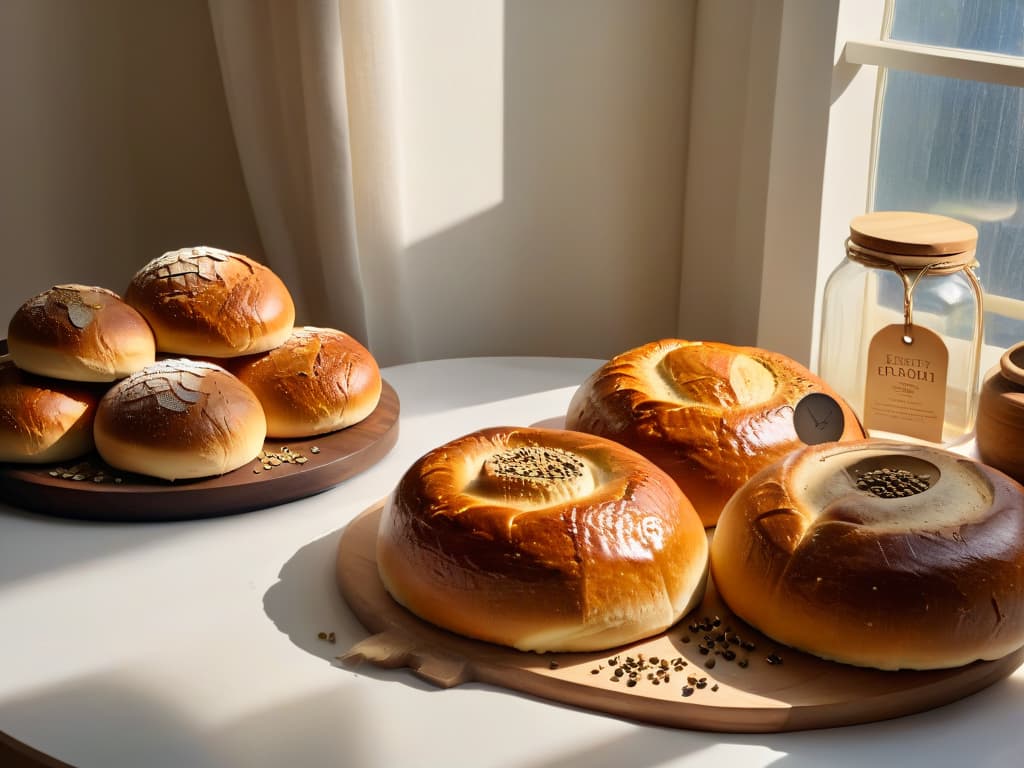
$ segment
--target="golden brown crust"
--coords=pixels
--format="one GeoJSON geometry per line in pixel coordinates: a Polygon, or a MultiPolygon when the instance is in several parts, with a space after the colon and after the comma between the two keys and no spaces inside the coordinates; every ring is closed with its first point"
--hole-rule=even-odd
{"type": "Polygon", "coordinates": [[[378,365],[368,350],[352,337],[336,329],[309,327],[297,328],[281,346],[257,356],[249,356],[227,364],[232,372],[256,394],[266,412],[268,435],[274,437],[297,437],[323,434],[350,426],[363,420],[376,408],[380,398],[382,382],[378,365]]]}
{"type": "Polygon", "coordinates": [[[92,426],[100,393],[92,388],[63,381],[36,376],[18,369],[8,357],[0,357],[0,461],[35,463],[57,462],[77,458],[93,449],[92,426]]]}
{"type": "Polygon", "coordinates": [[[826,383],[799,364],[782,355],[752,347],[737,347],[725,344],[667,339],[648,344],[618,355],[592,374],[575,393],[568,410],[565,427],[611,438],[643,454],[673,477],[689,498],[707,526],[714,525],[728,497],[760,469],[804,445],[795,432],[792,408],[811,391],[830,395],[840,406],[844,415],[843,441],[866,436],[852,410],[826,383]]]}
{"type": "Polygon", "coordinates": [[[8,327],[8,346],[11,357],[20,368],[39,375],[75,381],[112,381],[123,378],[153,362],[155,354],[154,337],[144,318],[112,291],[101,287],[67,284],[55,286],[28,300],[14,314],[8,327]]]}
{"type": "Polygon", "coordinates": [[[682,617],[702,596],[706,573],[707,541],[698,517],[673,481],[638,454],[602,438],[560,430],[502,427],[474,432],[431,451],[412,465],[388,500],[381,522],[376,555],[383,581],[394,598],[427,621],[471,637],[534,651],[598,650],[659,633],[682,617]]]}
{"type": "Polygon", "coordinates": [[[95,445],[103,459],[115,468],[172,480],[222,474],[237,468],[254,458],[262,448],[266,433],[265,417],[258,401],[249,389],[223,368],[209,363],[185,359],[173,359],[158,362],[126,379],[111,389],[100,402],[94,426],[95,445]]]}
{"type": "Polygon", "coordinates": [[[281,344],[291,332],[295,316],[294,304],[285,285],[271,270],[244,255],[203,246],[169,252],[150,262],[134,276],[125,294],[125,300],[139,311],[153,327],[158,351],[191,356],[231,357],[262,352],[281,344]]]}
{"type": "Polygon", "coordinates": [[[712,545],[711,568],[717,590],[737,615],[776,640],[827,659],[884,669],[956,667],[976,660],[1000,658],[1024,645],[1024,488],[991,468],[938,449],[869,440],[809,447],[762,471],[732,498],[721,515],[712,545]],[[883,487],[857,481],[863,466],[897,468],[906,464],[924,480],[901,497],[883,487]]]}

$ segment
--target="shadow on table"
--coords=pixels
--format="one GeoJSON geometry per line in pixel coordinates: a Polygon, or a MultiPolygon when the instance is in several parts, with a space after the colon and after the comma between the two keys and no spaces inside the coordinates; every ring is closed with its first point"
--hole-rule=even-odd
{"type": "MultiPolygon", "coordinates": [[[[718,734],[636,724],[623,733],[621,727],[583,747],[544,748],[545,757],[515,759],[528,735],[498,727],[491,717],[503,718],[510,702],[496,700],[492,712],[478,712],[473,718],[453,717],[453,710],[422,710],[415,723],[370,722],[360,699],[331,689],[213,724],[199,722],[167,703],[142,694],[131,687],[112,684],[107,674],[95,674],[5,700],[0,706],[0,726],[12,736],[51,755],[72,765],[137,766],[262,766],[305,765],[304,759],[322,760],[333,754],[337,765],[358,766],[381,765],[381,737],[416,738],[432,732],[439,740],[464,738],[464,728],[475,727],[494,732],[493,756],[504,755],[503,765],[519,768],[652,768],[701,759],[725,765],[765,764],[777,768],[808,768],[898,764],[909,768],[967,764],[979,767],[1017,765],[1024,737],[1024,710],[1018,705],[1024,693],[1024,679],[1007,679],[970,698],[931,712],[868,725],[784,734],[718,734]],[[976,699],[991,697],[982,711],[976,699]],[[32,735],[47,734],[34,744],[32,735]],[[754,755],[751,749],[769,752],[754,755]]],[[[537,700],[538,731],[557,727],[564,707],[537,700]]]]}
{"type": "Polygon", "coordinates": [[[92,675],[36,691],[27,696],[9,699],[0,704],[0,725],[15,743],[0,746],[0,765],[9,765],[26,754],[36,757],[23,765],[47,767],[56,764],[47,757],[61,761],[56,765],[163,768],[202,767],[338,765],[363,766],[374,764],[371,724],[367,724],[358,699],[326,691],[294,700],[281,701],[273,706],[214,724],[200,722],[166,702],[141,693],[131,687],[112,684],[106,675],[92,675]]]}
{"type": "MultiPolygon", "coordinates": [[[[266,615],[298,648],[335,666],[342,666],[336,658],[370,634],[349,609],[338,589],[335,572],[338,545],[343,529],[339,529],[304,545],[282,566],[278,580],[264,593],[263,604],[266,615]],[[319,637],[321,633],[334,635],[334,642],[319,637]]],[[[386,678],[426,691],[438,689],[404,670],[385,670],[364,663],[353,669],[361,675],[386,678]]]]}
{"type": "Polygon", "coordinates": [[[51,516],[0,505],[0,517],[5,517],[0,545],[0,585],[129,550],[147,546],[156,541],[163,541],[176,534],[174,527],[181,524],[152,522],[134,523],[116,523],[75,520],[51,516]]]}
{"type": "Polygon", "coordinates": [[[74,766],[85,765],[125,766],[130,765],[205,765],[211,763],[211,756],[193,725],[160,702],[141,695],[136,691],[110,683],[104,675],[94,674],[37,690],[28,695],[5,699],[0,705],[0,727],[13,739],[46,755],[74,766]]]}

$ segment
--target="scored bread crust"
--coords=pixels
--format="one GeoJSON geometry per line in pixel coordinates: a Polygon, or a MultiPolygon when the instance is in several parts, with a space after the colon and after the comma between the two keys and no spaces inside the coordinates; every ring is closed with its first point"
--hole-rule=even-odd
{"type": "Polygon", "coordinates": [[[263,406],[267,419],[267,436],[284,438],[318,435],[345,428],[364,420],[377,406],[381,395],[382,381],[378,365],[368,350],[351,336],[335,329],[305,326],[295,329],[282,345],[260,355],[237,359],[237,363],[227,362],[229,369],[253,391],[263,406]]]}
{"type": "Polygon", "coordinates": [[[998,659],[1024,645],[1024,487],[985,465],[937,449],[873,440],[808,447],[762,471],[734,495],[721,515],[711,547],[711,575],[721,597],[738,616],[775,640],[826,659],[880,669],[927,669],[956,667],[981,659],[998,659]],[[931,487],[905,497],[881,498],[857,483],[859,465],[895,467],[908,460],[928,463],[931,487]]]}
{"type": "Polygon", "coordinates": [[[93,449],[92,427],[100,393],[88,387],[64,381],[36,376],[18,369],[9,357],[4,356],[0,358],[0,461],[31,463],[44,463],[64,461],[84,455],[93,449]]]}
{"type": "Polygon", "coordinates": [[[232,357],[263,352],[278,346],[291,334],[296,312],[289,291],[277,275],[265,266],[244,255],[204,246],[171,251],[151,261],[136,273],[125,293],[125,300],[139,311],[152,326],[159,352],[200,357],[232,357]]]}
{"type": "Polygon", "coordinates": [[[73,381],[92,382],[108,382],[123,378],[155,361],[155,346],[153,333],[142,315],[122,300],[116,293],[105,288],[75,284],[56,285],[28,300],[12,316],[8,329],[8,351],[19,368],[43,376],[73,381]]]}
{"type": "Polygon", "coordinates": [[[673,481],[640,455],[605,439],[562,430],[499,427],[473,432],[428,452],[409,468],[386,503],[380,526],[376,553],[380,576],[390,594],[413,613],[441,627],[469,637],[531,651],[585,651],[611,648],[659,633],[679,620],[702,599],[707,569],[707,539],[698,517],[673,481]],[[503,475],[500,467],[522,454],[540,455],[550,480],[503,475]]]}
{"type": "Polygon", "coordinates": [[[713,526],[728,498],[760,469],[803,445],[794,428],[793,409],[804,396],[815,391],[829,395],[839,404],[845,420],[841,440],[864,438],[865,434],[853,410],[825,382],[786,356],[753,347],[739,347],[721,343],[664,339],[624,352],[600,367],[576,391],[567,411],[566,428],[608,437],[643,454],[674,478],[693,504],[706,526],[713,526]]]}
{"type": "Polygon", "coordinates": [[[219,475],[237,468],[256,457],[262,448],[266,435],[266,422],[260,403],[249,389],[231,374],[219,366],[203,361],[184,359],[168,359],[156,363],[115,385],[100,401],[94,425],[96,447],[102,458],[114,468],[171,480],[219,475]]]}

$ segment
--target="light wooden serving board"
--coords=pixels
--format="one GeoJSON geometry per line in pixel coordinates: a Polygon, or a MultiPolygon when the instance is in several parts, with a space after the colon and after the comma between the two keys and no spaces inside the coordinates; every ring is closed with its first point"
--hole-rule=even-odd
{"type": "Polygon", "coordinates": [[[357,617],[374,635],[354,645],[340,660],[352,666],[365,661],[386,668],[408,667],[421,677],[443,688],[476,680],[567,704],[658,725],[724,732],[774,732],[838,726],[876,721],[927,710],[961,699],[1011,674],[1024,661],[1024,648],[997,661],[979,662],[952,670],[886,672],[830,663],[776,644],[731,615],[711,588],[698,610],[661,635],[608,653],[533,654],[461,637],[420,620],[391,599],[377,575],[375,540],[383,504],[378,503],[358,516],[342,533],[336,560],[339,590],[357,617]],[[732,662],[697,650],[706,631],[692,632],[688,625],[718,616],[721,623],[711,634],[726,629],[755,644],[754,650],[741,650],[732,662]],[[640,657],[687,661],[683,671],[670,671],[669,681],[654,685],[643,672],[635,687],[627,687],[623,678],[613,681],[615,666],[640,657]],[[706,678],[704,687],[682,695],[689,676],[706,678]],[[774,653],[782,663],[770,664],[766,659],[774,653]],[[706,668],[708,658],[715,658],[714,668],[706,668]],[[747,667],[738,665],[746,657],[747,667]]]}

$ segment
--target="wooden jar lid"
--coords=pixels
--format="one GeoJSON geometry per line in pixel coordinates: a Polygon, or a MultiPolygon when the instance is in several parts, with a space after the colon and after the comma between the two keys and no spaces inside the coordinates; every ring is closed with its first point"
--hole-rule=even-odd
{"type": "Polygon", "coordinates": [[[942,215],[915,212],[893,211],[878,211],[855,217],[850,224],[850,240],[857,245],[875,252],[904,256],[920,256],[924,257],[947,256],[973,251],[976,246],[978,235],[976,228],[970,224],[942,215]]]}

